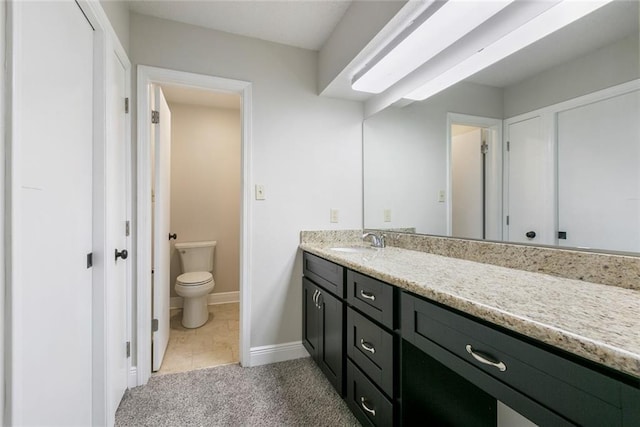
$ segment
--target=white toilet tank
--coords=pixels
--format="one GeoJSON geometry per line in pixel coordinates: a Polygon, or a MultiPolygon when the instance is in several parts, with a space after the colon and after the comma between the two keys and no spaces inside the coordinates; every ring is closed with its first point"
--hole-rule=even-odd
{"type": "Polygon", "coordinates": [[[199,242],[188,242],[176,243],[175,247],[179,254],[183,273],[199,271],[211,272],[213,271],[214,253],[217,241],[201,241],[199,242]]]}

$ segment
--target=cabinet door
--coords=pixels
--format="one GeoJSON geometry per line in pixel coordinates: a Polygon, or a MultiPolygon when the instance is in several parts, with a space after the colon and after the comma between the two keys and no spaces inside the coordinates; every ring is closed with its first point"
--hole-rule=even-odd
{"type": "Polygon", "coordinates": [[[343,302],[322,289],[320,289],[320,293],[317,299],[319,306],[319,320],[320,324],[319,351],[317,355],[316,361],[322,370],[341,396],[344,396],[343,377],[345,354],[344,356],[343,302]]]}
{"type": "Polygon", "coordinates": [[[318,355],[319,332],[319,310],[314,297],[319,291],[318,287],[304,277],[303,280],[303,345],[314,359],[318,355]]]}

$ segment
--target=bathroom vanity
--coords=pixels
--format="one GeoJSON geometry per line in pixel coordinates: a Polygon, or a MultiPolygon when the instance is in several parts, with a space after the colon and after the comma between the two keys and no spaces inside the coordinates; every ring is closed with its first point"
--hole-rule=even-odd
{"type": "Polygon", "coordinates": [[[640,426],[640,291],[555,277],[392,247],[376,250],[337,251],[331,242],[303,242],[303,343],[363,425],[436,425],[485,426],[508,425],[504,420],[500,423],[500,406],[505,405],[538,425],[640,426]]]}

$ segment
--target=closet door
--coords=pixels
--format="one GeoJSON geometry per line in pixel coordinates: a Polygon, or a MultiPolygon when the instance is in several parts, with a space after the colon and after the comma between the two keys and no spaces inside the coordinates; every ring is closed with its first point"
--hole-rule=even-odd
{"type": "Polygon", "coordinates": [[[637,122],[640,115],[640,90],[564,111],[558,114],[558,185],[559,231],[566,232],[566,239],[559,240],[559,245],[636,252],[640,252],[640,127],[637,122]]]}
{"type": "Polygon", "coordinates": [[[86,256],[92,251],[92,157],[93,135],[93,29],[76,2],[19,2],[12,2],[14,57],[12,172],[11,202],[12,208],[11,353],[10,358],[12,425],[91,425],[91,321],[92,273],[86,256]]]}
{"type": "Polygon", "coordinates": [[[536,116],[513,123],[508,124],[506,128],[506,136],[508,143],[508,150],[505,156],[506,174],[505,187],[505,213],[508,217],[508,221],[505,220],[505,241],[538,244],[555,244],[555,211],[554,160],[551,139],[546,130],[550,127],[543,117],[536,116]]]}

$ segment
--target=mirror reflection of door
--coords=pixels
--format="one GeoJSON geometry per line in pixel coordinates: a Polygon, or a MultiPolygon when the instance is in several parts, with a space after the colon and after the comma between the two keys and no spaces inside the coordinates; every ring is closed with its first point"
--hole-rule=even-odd
{"type": "Polygon", "coordinates": [[[549,138],[545,136],[543,119],[539,116],[530,118],[509,124],[506,131],[507,149],[505,160],[506,173],[505,192],[506,211],[505,224],[505,240],[512,242],[543,244],[555,244],[554,232],[555,228],[554,221],[554,201],[553,170],[554,160],[549,138]]]}
{"type": "Polygon", "coordinates": [[[502,240],[502,217],[501,202],[502,186],[501,121],[493,119],[452,114],[450,129],[450,209],[450,235],[454,237],[479,239],[502,240]]]}
{"type": "Polygon", "coordinates": [[[483,239],[485,235],[485,155],[484,151],[486,130],[479,127],[453,124],[451,130],[452,188],[452,235],[456,237],[483,239]]]}
{"type": "Polygon", "coordinates": [[[588,247],[601,249],[640,252],[640,127],[637,123],[640,112],[640,91],[635,91],[563,111],[557,114],[558,154],[558,218],[561,235],[560,245],[575,247],[588,247]]]}

